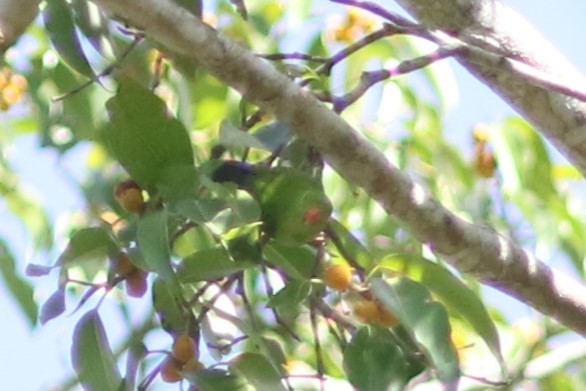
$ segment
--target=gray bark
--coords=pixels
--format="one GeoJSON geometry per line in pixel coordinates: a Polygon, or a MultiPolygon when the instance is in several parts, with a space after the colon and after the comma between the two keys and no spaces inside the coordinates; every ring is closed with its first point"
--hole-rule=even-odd
{"type": "Polygon", "coordinates": [[[4,53],[7,49],[15,43],[33,21],[39,12],[39,7],[40,0],[0,0],[0,53],[4,53]]]}

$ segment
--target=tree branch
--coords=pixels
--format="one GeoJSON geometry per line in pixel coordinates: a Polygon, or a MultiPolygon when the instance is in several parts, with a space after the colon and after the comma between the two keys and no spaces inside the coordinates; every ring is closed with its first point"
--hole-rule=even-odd
{"type": "MultiPolygon", "coordinates": [[[[389,163],[383,154],[336,114],[308,92],[304,91],[264,61],[232,41],[222,37],[213,29],[169,1],[155,0],[93,0],[103,9],[144,30],[148,36],[180,54],[191,55],[205,70],[244,95],[246,99],[288,124],[297,135],[320,151],[328,163],[348,181],[363,188],[420,241],[429,245],[462,272],[469,273],[483,281],[513,296],[586,336],[586,288],[534,258],[520,247],[488,227],[467,223],[453,214],[436,201],[421,187],[389,163]]],[[[542,96],[548,92],[540,91],[542,96]]]]}
{"type": "Polygon", "coordinates": [[[496,0],[487,1],[465,0],[442,0],[431,2],[424,0],[398,0],[412,15],[428,27],[447,31],[474,47],[484,49],[461,53],[455,56],[462,65],[505,100],[548,139],[586,176],[586,103],[572,97],[583,98],[586,94],[586,79],[546,40],[522,17],[496,0]],[[526,67],[514,66],[508,61],[495,61],[495,54],[523,63],[533,68],[533,72],[528,72],[526,67]],[[531,73],[548,73],[549,78],[537,77],[532,81],[531,73]],[[547,79],[551,80],[552,85],[548,85],[547,79]]]}
{"type": "Polygon", "coordinates": [[[12,46],[34,20],[38,13],[40,0],[0,0],[0,54],[3,54],[11,46],[12,46]]]}

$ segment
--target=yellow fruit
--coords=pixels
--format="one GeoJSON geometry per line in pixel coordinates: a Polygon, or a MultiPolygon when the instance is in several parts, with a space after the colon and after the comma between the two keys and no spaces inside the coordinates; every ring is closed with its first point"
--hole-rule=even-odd
{"type": "Polygon", "coordinates": [[[352,268],[347,265],[343,264],[335,264],[329,266],[326,270],[324,274],[323,280],[326,285],[330,288],[341,292],[345,291],[351,286],[352,282],[352,268]]]}
{"type": "Polygon", "coordinates": [[[205,368],[203,364],[198,360],[196,358],[192,358],[184,364],[183,369],[184,372],[193,373],[199,372],[205,368]]]}
{"type": "Polygon", "coordinates": [[[489,178],[493,176],[497,165],[496,160],[492,152],[486,150],[484,144],[477,144],[475,148],[475,157],[474,164],[476,172],[483,178],[489,178]]]}
{"type": "Polygon", "coordinates": [[[137,269],[131,261],[129,256],[125,253],[121,253],[115,263],[114,268],[115,273],[120,276],[127,276],[137,269]]]}
{"type": "Polygon", "coordinates": [[[114,195],[118,203],[125,209],[131,212],[138,213],[144,211],[145,204],[143,195],[142,190],[138,184],[132,180],[128,180],[118,184],[115,189],[114,195]]]}
{"type": "Polygon", "coordinates": [[[11,106],[20,101],[22,97],[22,90],[18,89],[20,88],[14,85],[10,84],[9,83],[2,91],[2,100],[9,106],[11,106]]]}
{"type": "Polygon", "coordinates": [[[385,328],[391,328],[397,326],[400,322],[387,308],[383,307],[380,303],[376,303],[377,305],[378,314],[376,319],[376,323],[385,328]]]}
{"type": "Polygon", "coordinates": [[[10,84],[14,86],[21,92],[25,91],[28,85],[27,81],[25,77],[19,74],[13,74],[11,78],[10,79],[10,84]]]}
{"type": "Polygon", "coordinates": [[[180,372],[181,370],[181,364],[176,361],[173,357],[169,356],[161,363],[160,371],[160,375],[163,381],[170,383],[174,383],[178,382],[182,380],[182,376],[180,372]]]}
{"type": "Polygon", "coordinates": [[[379,310],[377,304],[372,300],[363,300],[356,303],[354,307],[354,314],[361,323],[369,324],[374,323],[377,319],[379,315],[379,310]]]}
{"type": "Polygon", "coordinates": [[[473,132],[473,137],[475,145],[480,143],[483,144],[487,143],[490,137],[490,134],[492,130],[490,126],[482,124],[479,124],[474,127],[473,132]]]}
{"type": "Polygon", "coordinates": [[[129,274],[128,274],[125,281],[126,287],[126,291],[129,297],[139,298],[143,297],[146,292],[148,288],[147,275],[148,273],[140,269],[136,269],[129,274]]]}
{"type": "Polygon", "coordinates": [[[172,356],[179,362],[183,364],[187,363],[194,358],[195,352],[195,342],[190,336],[183,334],[176,339],[173,345],[172,356]]]}
{"type": "Polygon", "coordinates": [[[385,307],[379,301],[367,299],[360,301],[354,305],[354,314],[361,323],[370,324],[376,324],[382,327],[389,328],[397,326],[399,324],[399,320],[385,307]]]}

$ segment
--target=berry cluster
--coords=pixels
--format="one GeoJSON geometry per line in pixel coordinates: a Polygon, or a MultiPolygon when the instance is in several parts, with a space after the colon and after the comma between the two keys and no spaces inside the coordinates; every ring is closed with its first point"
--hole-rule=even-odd
{"type": "MultiPolygon", "coordinates": [[[[391,328],[399,325],[399,320],[381,303],[377,300],[373,298],[370,290],[360,292],[359,299],[353,302],[353,312],[358,321],[367,324],[375,324],[385,328],[391,328]]],[[[353,288],[353,269],[349,266],[345,264],[332,264],[326,268],[323,277],[323,281],[327,287],[339,292],[344,292],[353,288]]]]}
{"type": "Polygon", "coordinates": [[[12,68],[4,67],[0,71],[0,111],[8,111],[12,106],[20,101],[28,85],[24,76],[13,72],[12,68]]]}
{"type": "Polygon", "coordinates": [[[196,358],[196,348],[195,341],[189,336],[184,334],[176,338],[174,342],[171,354],[168,355],[162,363],[160,367],[160,374],[163,381],[170,383],[178,382],[182,380],[185,374],[198,372],[204,368],[203,364],[196,358]]]}

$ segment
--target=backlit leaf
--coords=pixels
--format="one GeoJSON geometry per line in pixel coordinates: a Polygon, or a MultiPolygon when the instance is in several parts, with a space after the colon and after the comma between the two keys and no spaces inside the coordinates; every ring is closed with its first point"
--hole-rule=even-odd
{"type": "Polygon", "coordinates": [[[65,310],[65,293],[64,289],[59,289],[52,294],[42,306],[40,312],[39,318],[39,322],[43,325],[52,319],[62,314],[65,310]]]}
{"type": "Polygon", "coordinates": [[[414,338],[421,345],[423,353],[430,359],[439,380],[443,382],[449,389],[454,389],[459,380],[460,374],[459,362],[456,350],[451,339],[451,330],[447,310],[439,303],[431,300],[430,292],[425,286],[407,278],[399,278],[387,281],[375,277],[371,282],[375,296],[400,320],[401,324],[414,338]]]}
{"type": "Polygon", "coordinates": [[[19,305],[24,314],[32,327],[37,323],[37,316],[38,308],[33,296],[33,289],[21,276],[16,270],[16,262],[6,245],[0,240],[0,274],[2,277],[5,286],[19,305]]]}
{"type": "Polygon", "coordinates": [[[170,116],[165,103],[148,89],[129,79],[121,79],[118,93],[106,103],[111,120],[102,133],[104,141],[113,155],[127,171],[132,178],[145,188],[150,189],[159,184],[168,184],[168,173],[174,167],[193,166],[194,162],[192,146],[187,132],[182,123],[174,117],[170,116]]]}
{"type": "Polygon", "coordinates": [[[86,391],[118,391],[121,389],[122,379],[118,369],[107,338],[103,324],[97,310],[92,310],[84,315],[77,324],[74,331],[71,352],[72,363],[81,384],[86,391]]]}
{"type": "Polygon", "coordinates": [[[61,57],[71,68],[90,79],[94,79],[95,75],[84,53],[76,31],[72,13],[70,6],[65,0],[48,0],[45,7],[42,12],[43,20],[50,39],[53,45],[61,57]]]}

